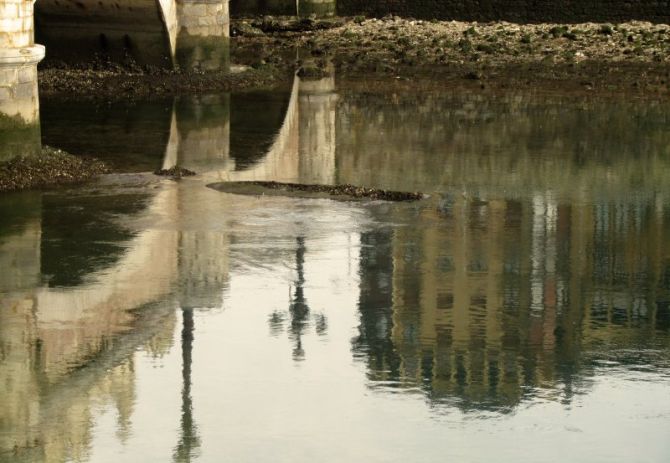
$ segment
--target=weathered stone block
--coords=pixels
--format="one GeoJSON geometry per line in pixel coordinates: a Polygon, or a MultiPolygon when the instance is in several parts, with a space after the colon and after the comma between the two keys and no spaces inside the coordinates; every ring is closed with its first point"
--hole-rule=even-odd
{"type": "Polygon", "coordinates": [[[37,81],[37,70],[36,66],[24,66],[18,70],[18,83],[24,83],[28,82],[32,83],[37,81]]]}
{"type": "Polygon", "coordinates": [[[5,18],[4,17],[0,19],[0,30],[7,32],[17,32],[22,30],[23,22],[21,18],[17,17],[5,18]]]}
{"type": "Polygon", "coordinates": [[[0,86],[11,86],[18,82],[18,69],[11,67],[0,67],[0,86]]]}
{"type": "Polygon", "coordinates": [[[201,4],[203,5],[188,5],[190,6],[184,8],[184,14],[188,16],[194,16],[199,17],[206,16],[207,14],[207,5],[201,4]]]}
{"type": "Polygon", "coordinates": [[[203,26],[216,26],[217,24],[216,17],[214,16],[205,16],[198,18],[198,25],[203,26]]]}
{"type": "Polygon", "coordinates": [[[14,4],[0,3],[0,18],[11,18],[18,17],[19,9],[18,5],[14,4]]]}
{"type": "Polygon", "coordinates": [[[6,102],[13,99],[13,93],[11,88],[10,87],[6,87],[2,86],[4,87],[0,87],[0,102],[6,102]]]}
{"type": "Polygon", "coordinates": [[[215,15],[219,13],[219,12],[223,10],[222,5],[218,4],[208,4],[207,6],[206,4],[207,14],[210,15],[215,15]]]}
{"type": "Polygon", "coordinates": [[[36,99],[37,95],[37,89],[36,82],[28,82],[24,83],[20,83],[16,86],[14,94],[17,99],[29,100],[36,99]]]}

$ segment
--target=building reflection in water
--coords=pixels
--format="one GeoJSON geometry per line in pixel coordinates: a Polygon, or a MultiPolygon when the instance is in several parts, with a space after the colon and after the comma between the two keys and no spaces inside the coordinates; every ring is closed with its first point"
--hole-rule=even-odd
{"type": "Polygon", "coordinates": [[[193,416],[193,406],[191,394],[191,379],[192,353],[194,338],[194,328],[193,309],[182,309],[182,319],[183,325],[181,334],[182,352],[182,387],[181,398],[182,402],[181,411],[180,440],[174,452],[174,461],[179,463],[186,462],[190,462],[200,445],[200,440],[197,434],[197,426],[194,421],[193,416]]]}
{"type": "MultiPolygon", "coordinates": [[[[0,415],[0,456],[10,455],[14,461],[86,461],[90,456],[95,407],[105,401],[117,404],[119,440],[128,439],[135,398],[134,350],[141,349],[160,357],[171,347],[176,323],[176,307],[181,307],[183,325],[181,335],[182,363],[180,437],[172,454],[175,461],[189,461],[196,456],[201,443],[194,417],[192,394],[192,367],[195,311],[221,307],[229,276],[230,235],[223,230],[230,202],[215,190],[183,183],[147,191],[142,185],[121,187],[119,193],[90,192],[12,195],[1,199],[0,207],[8,221],[0,225],[0,260],[7,271],[0,274],[0,384],[3,400],[0,415]]],[[[196,170],[208,179],[249,175],[260,176],[267,174],[263,165],[271,164],[271,171],[292,179],[301,176],[299,122],[311,125],[310,116],[297,117],[300,106],[320,109],[308,100],[314,89],[301,93],[297,78],[289,110],[265,163],[247,163],[242,170],[230,152],[230,96],[224,95],[177,99],[170,107],[164,102],[141,104],[137,109],[145,118],[113,106],[83,111],[83,118],[95,127],[74,140],[56,116],[58,109],[47,104],[46,119],[56,124],[45,131],[48,141],[69,140],[68,150],[85,155],[103,146],[103,157],[120,168],[128,163],[127,155],[140,155],[140,171],[162,157],[163,168],[178,164],[196,170]]],[[[298,280],[290,306],[291,320],[290,336],[296,339],[296,359],[302,356],[300,339],[310,313],[304,295],[305,238],[298,238],[296,253],[298,280]]],[[[315,331],[323,333],[328,325],[324,316],[316,314],[315,331]]],[[[320,126],[303,132],[320,134],[329,128],[320,126]]],[[[333,166],[334,149],[330,148],[329,166],[333,166]]],[[[310,169],[325,172],[313,162],[310,169]]]]}
{"type": "Polygon", "coordinates": [[[612,360],[622,365],[659,362],[653,358],[626,358],[630,345],[668,348],[669,293],[670,256],[668,218],[660,197],[655,201],[591,204],[587,202],[559,203],[549,195],[535,195],[525,200],[468,199],[458,194],[442,197],[442,208],[398,209],[394,218],[407,226],[362,235],[359,335],[352,341],[356,358],[366,363],[371,387],[387,390],[422,391],[432,402],[453,404],[465,409],[511,410],[526,397],[538,395],[557,396],[567,401],[587,383],[599,359],[612,360]]]}
{"type": "MultiPolygon", "coordinates": [[[[584,387],[602,359],[623,364],[654,363],[645,346],[668,350],[670,267],[667,162],[661,155],[669,141],[655,122],[663,110],[652,106],[637,118],[653,121],[626,131],[631,108],[621,107],[589,121],[606,147],[588,146],[582,111],[566,112],[514,98],[490,109],[488,100],[427,97],[417,105],[415,95],[380,109],[380,102],[338,96],[333,78],[310,82],[295,80],[285,115],[262,160],[236,152],[230,144],[233,98],[226,95],[185,98],[151,107],[152,117],[126,120],[118,107],[112,115],[124,120],[102,137],[80,137],[82,154],[96,144],[120,148],[108,158],[117,159],[129,138],[134,152],[154,153],[139,164],[169,167],[178,164],[201,172],[201,178],[165,184],[149,193],[144,187],[115,194],[28,194],[1,198],[0,209],[12,226],[0,228],[0,268],[12,269],[0,276],[0,451],[18,461],[85,461],[90,451],[95,404],[115,403],[120,440],[128,439],[135,398],[135,349],[161,356],[171,348],[181,308],[181,397],[178,439],[171,450],[174,461],[194,460],[203,444],[195,418],[192,377],[196,311],[222,307],[231,272],[231,250],[241,229],[229,232],[234,203],[203,185],[203,181],[265,179],[354,184],[436,192],[431,200],[419,204],[361,208],[361,214],[377,222],[360,237],[359,300],[360,326],[351,346],[356,360],[365,364],[370,386],[379,391],[422,393],[434,404],[456,405],[462,409],[511,410],[527,397],[545,395],[567,400],[584,387]],[[539,119],[553,121],[547,134],[532,123],[539,119]],[[615,141],[606,137],[617,126],[615,141]]],[[[294,343],[293,359],[304,359],[303,340],[311,323],[318,335],[328,331],[328,319],[310,309],[306,295],[309,234],[299,229],[289,239],[295,265],[296,273],[285,310],[270,314],[271,334],[286,333],[294,343]]],[[[253,260],[271,260],[265,248],[246,251],[253,260]]],[[[58,138],[58,133],[44,124],[46,138],[58,138]]]]}

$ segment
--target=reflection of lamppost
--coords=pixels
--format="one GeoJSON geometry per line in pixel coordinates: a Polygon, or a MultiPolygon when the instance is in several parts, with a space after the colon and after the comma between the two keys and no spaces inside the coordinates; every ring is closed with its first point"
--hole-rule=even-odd
{"type": "Polygon", "coordinates": [[[291,334],[296,340],[296,345],[293,352],[294,359],[298,360],[304,358],[304,352],[301,341],[302,332],[307,320],[310,310],[305,299],[303,286],[304,284],[304,270],[303,270],[305,250],[304,237],[297,237],[296,262],[298,277],[296,283],[296,288],[294,296],[289,306],[289,310],[291,317],[291,326],[290,330],[291,334]]]}
{"type": "Polygon", "coordinates": [[[183,382],[182,389],[181,437],[178,444],[174,451],[173,458],[175,462],[190,462],[193,451],[199,447],[200,443],[197,433],[197,427],[193,420],[192,414],[193,410],[191,392],[191,375],[192,353],[194,334],[194,330],[193,309],[187,308],[182,309],[183,326],[181,335],[182,351],[182,378],[183,382]]]}

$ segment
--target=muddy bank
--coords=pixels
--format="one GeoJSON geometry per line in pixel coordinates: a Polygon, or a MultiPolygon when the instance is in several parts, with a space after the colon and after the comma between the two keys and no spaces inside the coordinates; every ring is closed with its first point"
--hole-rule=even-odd
{"type": "Polygon", "coordinates": [[[531,87],[548,89],[579,90],[658,95],[668,95],[670,88],[670,26],[636,21],[622,24],[536,24],[524,25],[501,22],[487,24],[455,21],[418,21],[391,17],[375,19],[356,17],[338,26],[302,32],[280,31],[265,32],[261,22],[251,19],[234,22],[233,28],[241,35],[235,41],[236,57],[250,65],[267,60],[273,49],[289,49],[300,50],[297,62],[307,73],[324,68],[326,63],[333,62],[340,78],[360,79],[380,76],[401,79],[429,78],[441,81],[447,86],[481,88],[531,87]]]}
{"type": "Polygon", "coordinates": [[[285,196],[316,199],[325,198],[343,200],[361,200],[366,199],[371,200],[398,201],[416,201],[424,198],[423,193],[413,192],[402,192],[350,185],[319,185],[288,183],[283,183],[272,181],[248,181],[246,182],[224,182],[207,185],[209,187],[222,192],[247,195],[262,195],[285,196]]]}
{"type": "Polygon", "coordinates": [[[0,192],[4,192],[28,189],[37,189],[79,183],[89,180],[101,174],[109,172],[108,167],[99,160],[74,156],[57,149],[46,147],[39,154],[31,156],[19,156],[7,161],[0,163],[0,192]]]}
{"type": "Polygon", "coordinates": [[[39,70],[39,90],[41,96],[61,98],[120,100],[159,98],[189,94],[219,93],[252,89],[272,88],[290,80],[292,73],[285,61],[279,66],[266,63],[256,63],[248,67],[235,66],[232,72],[206,72],[202,71],[184,72],[134,66],[122,66],[112,63],[92,63],[74,67],[59,63],[51,63],[47,61],[39,70]]]}

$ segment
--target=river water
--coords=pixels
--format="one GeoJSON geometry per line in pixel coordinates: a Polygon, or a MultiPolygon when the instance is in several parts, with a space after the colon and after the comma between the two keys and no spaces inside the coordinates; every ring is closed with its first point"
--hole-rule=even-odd
{"type": "Polygon", "coordinates": [[[324,81],[297,81],[287,90],[118,104],[42,101],[42,142],[78,154],[99,156],[123,172],[79,188],[0,195],[0,462],[442,462],[669,462],[670,456],[670,104],[620,99],[583,99],[525,93],[488,95],[324,81]],[[428,199],[414,203],[360,202],[224,194],[205,186],[211,182],[251,179],[352,184],[428,193],[428,199]],[[200,173],[176,182],[147,172],[177,164],[200,173]]]}

